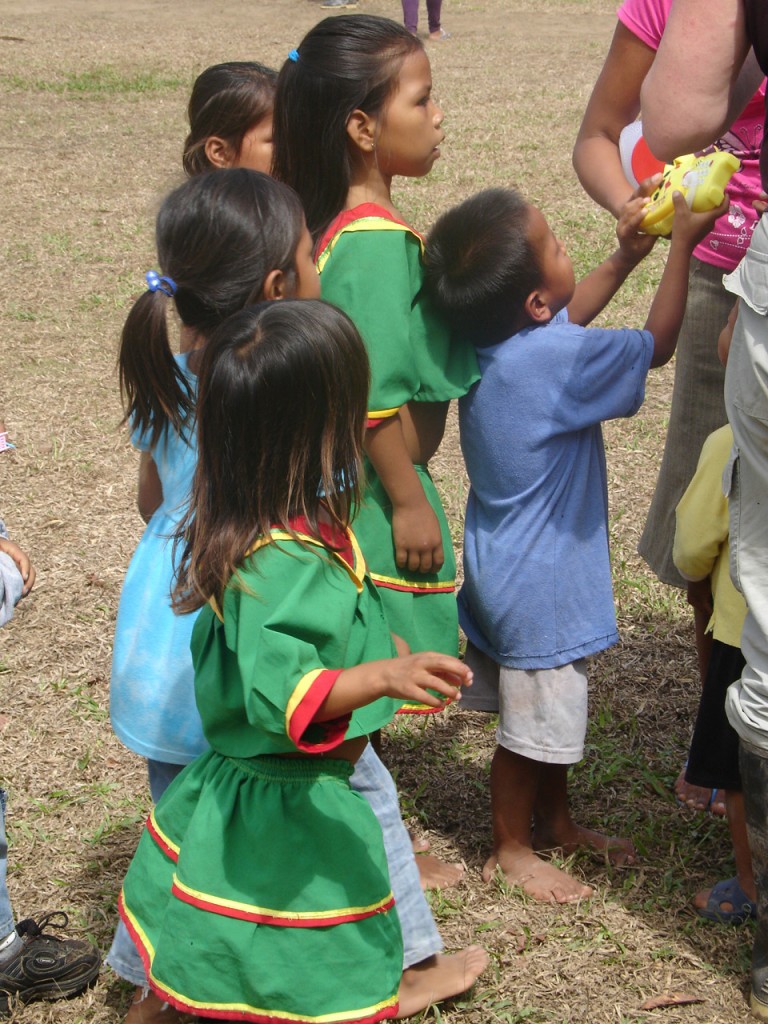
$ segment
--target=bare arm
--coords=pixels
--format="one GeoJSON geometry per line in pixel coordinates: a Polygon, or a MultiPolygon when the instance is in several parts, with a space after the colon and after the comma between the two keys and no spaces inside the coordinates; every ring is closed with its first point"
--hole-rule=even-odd
{"type": "Polygon", "coordinates": [[[9,556],[16,565],[24,583],[21,595],[23,597],[27,596],[34,584],[36,577],[36,572],[26,552],[21,549],[17,544],[5,538],[0,537],[0,550],[9,556]]]}
{"type": "Polygon", "coordinates": [[[365,663],[342,671],[313,719],[318,722],[329,721],[343,716],[384,696],[422,703],[439,709],[445,702],[457,699],[462,686],[471,685],[472,672],[464,663],[453,657],[433,652],[423,652],[390,659],[365,663]],[[436,697],[430,690],[440,693],[442,698],[436,697]]]}
{"type": "Polygon", "coordinates": [[[654,60],[654,52],[619,21],[601,72],[596,82],[586,109],[573,151],[573,165],[584,189],[596,202],[617,217],[632,193],[633,187],[625,177],[621,164],[618,145],[621,130],[636,118],[640,108],[640,88],[654,60]]]}
{"type": "Polygon", "coordinates": [[[617,226],[618,249],[577,284],[572,300],[568,305],[568,317],[570,322],[584,326],[588,325],[604,308],[634,268],[650,251],[656,241],[655,237],[638,233],[639,226],[645,214],[645,200],[641,197],[636,197],[624,204],[617,226]]]}
{"type": "Polygon", "coordinates": [[[743,80],[738,80],[750,48],[747,38],[742,0],[674,0],[656,58],[641,90],[644,132],[650,147],[660,158],[670,160],[681,153],[694,151],[711,143],[723,133],[742,109],[759,84],[760,76],[754,79],[754,62],[750,61],[743,80]]]}
{"type": "Polygon", "coordinates": [[[424,573],[436,572],[443,564],[444,557],[439,523],[427,499],[406,446],[400,416],[388,418],[366,433],[365,445],[366,451],[392,503],[393,509],[392,531],[397,566],[424,573]]]}
{"type": "Polygon", "coordinates": [[[730,200],[726,197],[720,207],[705,213],[695,213],[689,209],[683,195],[677,192],[673,196],[675,218],[670,249],[665,268],[644,327],[654,336],[654,353],[650,364],[652,368],[664,365],[674,353],[687,301],[689,265],[693,249],[712,227],[716,219],[727,211],[730,200]]]}
{"type": "Polygon", "coordinates": [[[148,523],[150,519],[162,501],[163,497],[162,486],[154,459],[148,452],[142,452],[140,457],[137,502],[139,512],[144,522],[148,523]]]}

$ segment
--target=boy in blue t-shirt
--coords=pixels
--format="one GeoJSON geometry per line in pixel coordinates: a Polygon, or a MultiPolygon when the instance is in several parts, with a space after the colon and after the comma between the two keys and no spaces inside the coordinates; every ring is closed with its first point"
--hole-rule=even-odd
{"type": "Polygon", "coordinates": [[[685,308],[690,252],[723,210],[694,215],[679,194],[675,196],[675,226],[666,266],[644,330],[585,329],[656,241],[638,232],[646,200],[637,196],[627,203],[617,223],[618,249],[577,285],[571,260],[539,210],[510,189],[495,189],[477,194],[440,218],[428,238],[426,287],[457,333],[474,340],[482,378],[459,403],[461,443],[470,481],[464,540],[464,585],[459,596],[460,622],[468,637],[467,660],[474,670],[474,685],[461,702],[465,707],[500,713],[491,774],[493,850],[482,871],[487,881],[499,870],[536,900],[564,903],[591,896],[593,890],[539,857],[535,851],[586,847],[606,853],[614,863],[632,862],[633,844],[586,829],[571,819],[567,793],[567,767],[582,758],[587,716],[586,658],[617,642],[608,546],[607,485],[601,421],[634,414],[643,402],[646,371],[671,359],[685,308]]]}

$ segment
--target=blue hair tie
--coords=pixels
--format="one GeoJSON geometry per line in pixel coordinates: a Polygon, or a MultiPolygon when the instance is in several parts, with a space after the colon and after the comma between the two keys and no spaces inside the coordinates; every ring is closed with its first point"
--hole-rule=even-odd
{"type": "Polygon", "coordinates": [[[148,270],[145,276],[148,288],[152,292],[160,291],[169,297],[173,297],[176,293],[177,287],[176,283],[168,276],[159,276],[155,270],[148,270]]]}
{"type": "Polygon", "coordinates": [[[295,63],[299,61],[299,54],[297,49],[294,49],[289,52],[288,57],[289,60],[295,63]]]}

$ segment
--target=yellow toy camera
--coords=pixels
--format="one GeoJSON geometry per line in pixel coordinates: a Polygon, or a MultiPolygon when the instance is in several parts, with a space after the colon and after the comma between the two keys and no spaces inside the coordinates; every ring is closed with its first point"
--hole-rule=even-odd
{"type": "Polygon", "coordinates": [[[674,218],[673,191],[679,191],[684,197],[689,207],[696,212],[704,212],[715,208],[722,203],[726,187],[732,176],[740,167],[740,161],[730,153],[715,150],[702,156],[691,154],[676,158],[673,164],[666,165],[661,182],[651,196],[646,215],[640,225],[640,230],[653,235],[667,235],[672,231],[674,218]]]}

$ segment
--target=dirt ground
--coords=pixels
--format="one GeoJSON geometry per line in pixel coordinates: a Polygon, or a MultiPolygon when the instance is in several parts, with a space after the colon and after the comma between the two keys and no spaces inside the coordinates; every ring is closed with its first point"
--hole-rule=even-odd
{"type": "MultiPolygon", "coordinates": [[[[0,169],[3,230],[0,239],[0,408],[18,451],[0,456],[0,514],[39,568],[38,586],[0,638],[0,779],[10,798],[10,886],[18,917],[65,907],[76,929],[107,950],[116,919],[116,896],[149,804],[143,763],[114,740],[108,718],[109,667],[115,614],[123,575],[142,528],[135,506],[136,458],[121,427],[114,357],[120,326],[147,269],[154,266],[153,217],[163,192],[179,181],[186,101],[193,78],[207,65],[227,59],[257,59],[277,67],[323,12],[311,0],[186,0],[13,0],[0,0],[0,115],[5,143],[0,169]]],[[[595,663],[589,753],[572,778],[576,812],[587,823],[634,838],[641,855],[635,869],[618,870],[585,858],[572,867],[598,888],[594,901],[564,910],[534,904],[500,885],[483,885],[478,873],[489,844],[488,769],[495,734],[486,718],[455,712],[425,724],[398,726],[385,741],[411,822],[442,853],[467,864],[466,882],[432,900],[448,948],[481,941],[491,952],[491,967],[468,997],[421,1016],[454,1024],[691,1021],[731,1024],[745,1019],[750,930],[706,926],[688,904],[696,889],[733,873],[724,823],[678,810],[670,789],[685,752],[698,691],[688,618],[680,598],[654,582],[634,553],[660,456],[671,385],[669,370],[656,374],[640,416],[607,430],[615,575],[623,642],[595,663]],[[642,1010],[645,999],[676,991],[700,1001],[664,1010],[642,1010]]],[[[610,249],[611,223],[581,192],[570,165],[572,141],[615,25],[614,0],[539,0],[511,7],[503,0],[446,0],[442,19],[453,38],[429,47],[437,95],[446,112],[444,156],[431,176],[397,190],[404,212],[420,228],[459,198],[490,184],[516,184],[551,217],[583,270],[610,249]]],[[[32,1006],[18,1014],[29,1022],[117,1024],[124,1012],[129,991],[106,968],[92,991],[68,1003],[32,1006]]],[[[663,257],[656,252],[605,316],[608,322],[642,324],[663,257]]],[[[465,482],[453,423],[435,468],[460,544],[465,482]]],[[[359,11],[400,17],[397,0],[361,0],[359,11]]]]}

